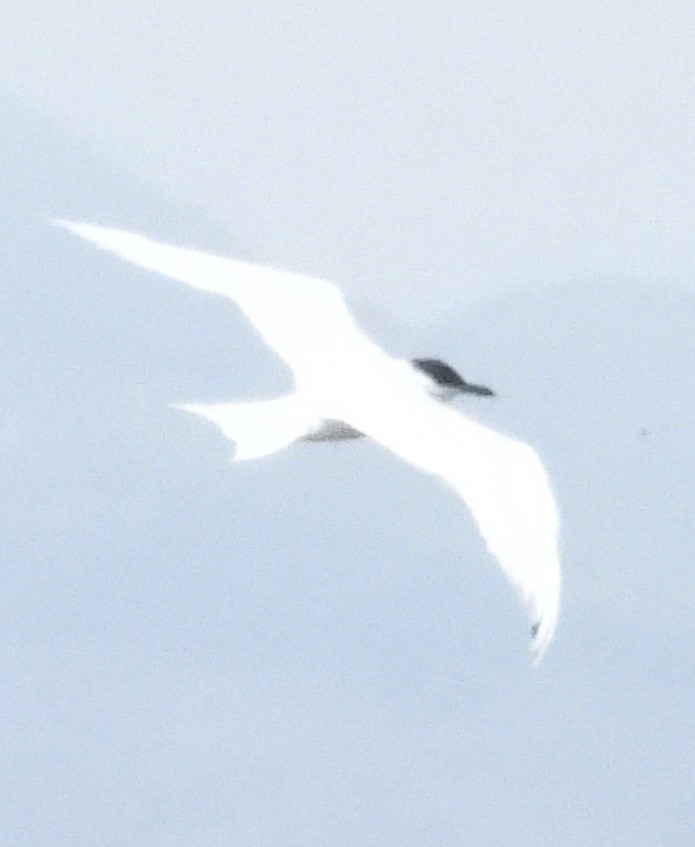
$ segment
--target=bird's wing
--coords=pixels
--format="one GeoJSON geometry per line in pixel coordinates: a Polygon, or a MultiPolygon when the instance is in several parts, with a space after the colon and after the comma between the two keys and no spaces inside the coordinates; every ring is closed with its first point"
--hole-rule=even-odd
{"type": "Polygon", "coordinates": [[[173,278],[200,290],[230,298],[242,310],[269,346],[297,373],[309,376],[314,366],[324,369],[348,360],[354,361],[379,349],[358,328],[350,315],[340,290],[331,282],[159,242],[131,232],[84,223],[55,219],[54,224],[117,256],[147,270],[173,278]]]}
{"type": "Polygon", "coordinates": [[[439,477],[463,499],[472,514],[489,549],[516,590],[530,617],[534,663],[538,662],[554,634],[559,610],[560,588],[560,568],[558,550],[559,520],[558,511],[547,473],[537,453],[526,444],[491,430],[437,401],[421,395],[388,396],[388,403],[380,402],[376,392],[368,401],[344,409],[343,419],[415,467],[439,477]]]}
{"type": "Polygon", "coordinates": [[[559,608],[560,578],[557,549],[558,519],[554,498],[542,462],[529,446],[489,430],[416,391],[401,388],[396,370],[392,387],[388,367],[400,367],[356,328],[338,288],[328,282],[161,243],[129,232],[82,223],[55,220],[55,224],[136,265],[176,279],[201,290],[228,297],[236,303],[267,342],[301,378],[331,392],[330,415],[356,428],[416,467],[442,478],[465,500],[489,548],[517,590],[531,617],[534,653],[537,661],[552,638],[559,608]],[[358,380],[340,379],[341,374],[358,380]],[[387,362],[386,371],[377,366],[387,362]]]}

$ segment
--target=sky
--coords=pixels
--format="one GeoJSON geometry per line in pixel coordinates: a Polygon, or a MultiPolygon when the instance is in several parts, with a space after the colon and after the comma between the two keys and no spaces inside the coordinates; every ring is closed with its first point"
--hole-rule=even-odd
{"type": "Polygon", "coordinates": [[[383,845],[670,845],[691,845],[694,768],[692,453],[695,382],[693,11],[691,4],[310,4],[96,4],[43,2],[7,10],[0,33],[0,153],[2,277],[0,281],[0,498],[0,639],[0,841],[7,845],[265,847],[383,845]],[[288,385],[288,375],[232,307],[120,264],[46,225],[55,216],[95,221],[329,277],[341,283],[361,324],[398,355],[440,356],[499,396],[461,409],[536,446],[550,470],[563,515],[564,606],[556,639],[539,669],[530,669],[525,618],[459,502],[371,444],[299,445],[269,460],[233,466],[230,446],[212,429],[169,408],[170,403],[275,395],[288,385]]]}
{"type": "Polygon", "coordinates": [[[58,127],[179,204],[194,206],[222,227],[231,245],[286,266],[339,278],[350,290],[381,303],[408,322],[440,320],[450,307],[499,289],[569,283],[582,278],[692,284],[694,253],[692,238],[695,123],[692,119],[692,81],[695,76],[695,13],[690,2],[649,3],[359,2],[348,4],[259,0],[232,3],[39,2],[9,5],[0,35],[5,94],[55,120],[58,127]],[[438,298],[427,296],[436,279],[438,298]]]}

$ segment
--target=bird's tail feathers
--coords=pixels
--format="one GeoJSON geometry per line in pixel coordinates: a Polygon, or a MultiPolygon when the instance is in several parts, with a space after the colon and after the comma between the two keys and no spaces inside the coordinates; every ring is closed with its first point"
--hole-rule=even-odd
{"type": "Polygon", "coordinates": [[[263,457],[279,451],[305,436],[309,428],[307,417],[297,399],[292,394],[270,400],[233,403],[211,404],[178,404],[172,407],[198,415],[214,423],[236,446],[234,460],[241,461],[263,457]]]}

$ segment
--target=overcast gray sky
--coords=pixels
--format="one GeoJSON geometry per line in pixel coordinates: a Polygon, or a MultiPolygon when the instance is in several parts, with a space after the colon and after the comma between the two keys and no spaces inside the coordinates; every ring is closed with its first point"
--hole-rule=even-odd
{"type": "Polygon", "coordinates": [[[280,4],[38,4],[3,9],[0,117],[1,250],[0,307],[0,545],[0,843],[81,847],[362,847],[691,846],[695,775],[692,412],[695,396],[693,5],[689,4],[280,4]],[[169,403],[274,394],[288,376],[232,308],[126,267],[45,225],[48,215],[111,223],[332,277],[345,286],[358,317],[388,348],[407,355],[441,355],[470,378],[495,387],[499,399],[467,407],[479,419],[533,442],[550,468],[563,512],[564,606],[557,638],[539,671],[530,670],[524,616],[485,552],[464,509],[444,490],[368,444],[302,445],[265,462],[231,465],[229,446],[210,429],[167,408],[169,403]]]}
{"type": "Polygon", "coordinates": [[[440,318],[452,304],[501,288],[616,277],[693,285],[695,258],[692,235],[694,150],[695,9],[690,2],[647,3],[389,2],[324,3],[263,0],[230,3],[38,2],[9,4],[3,15],[0,43],[5,92],[50,116],[72,136],[86,139],[95,151],[161,190],[170,199],[195,205],[251,249],[291,267],[332,274],[411,320],[440,318]],[[435,278],[438,297],[428,296],[435,278]]]}

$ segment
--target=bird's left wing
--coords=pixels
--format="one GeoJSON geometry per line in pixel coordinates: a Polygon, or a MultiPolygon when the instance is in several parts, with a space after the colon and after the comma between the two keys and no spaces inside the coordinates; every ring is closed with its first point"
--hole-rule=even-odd
{"type": "Polygon", "coordinates": [[[200,290],[225,297],[236,303],[266,342],[289,366],[299,376],[311,378],[312,371],[351,365],[379,350],[359,329],[351,317],[340,290],[332,282],[160,242],[131,232],[92,224],[55,219],[54,224],[69,231],[100,248],[144,269],[178,280],[200,290]]]}
{"type": "Polygon", "coordinates": [[[491,430],[431,398],[394,393],[384,404],[375,393],[365,402],[344,410],[346,421],[415,467],[439,477],[463,499],[472,514],[489,549],[516,590],[530,618],[534,662],[539,661],[555,631],[559,608],[561,578],[558,550],[559,518],[555,499],[546,470],[536,452],[527,444],[491,430]]]}

